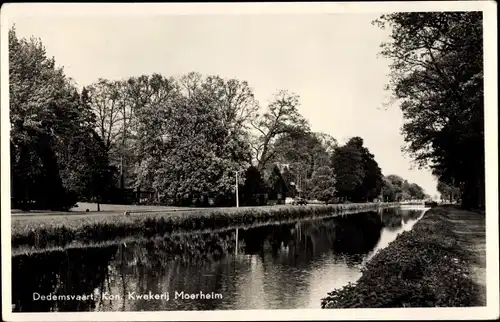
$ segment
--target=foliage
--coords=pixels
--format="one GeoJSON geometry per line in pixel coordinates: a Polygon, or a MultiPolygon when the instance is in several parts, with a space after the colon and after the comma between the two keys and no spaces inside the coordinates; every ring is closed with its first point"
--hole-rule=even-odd
{"type": "Polygon", "coordinates": [[[359,147],[353,142],[356,142],[351,140],[346,144],[336,149],[332,159],[332,165],[335,170],[335,176],[337,180],[336,185],[336,189],[339,195],[339,196],[348,198],[352,200],[355,198],[355,191],[362,183],[364,176],[363,165],[362,163],[363,159],[362,152],[359,147]]]}
{"type": "Polygon", "coordinates": [[[374,157],[367,148],[363,146],[363,140],[357,136],[349,140],[345,145],[337,148],[332,158],[332,165],[336,179],[336,187],[339,197],[346,198],[352,201],[361,201],[372,200],[379,195],[383,184],[382,174],[374,157]]]}
{"type": "Polygon", "coordinates": [[[325,133],[317,132],[316,131],[315,135],[317,139],[321,142],[321,144],[325,149],[327,153],[331,156],[334,152],[337,147],[338,147],[338,143],[336,139],[330,135],[325,133]]]}
{"type": "Polygon", "coordinates": [[[107,127],[113,133],[106,133],[106,138],[111,138],[110,144],[119,147],[114,151],[110,149],[110,157],[127,178],[123,179],[125,185],[155,191],[160,197],[172,199],[177,203],[184,203],[188,200],[199,199],[206,203],[209,197],[221,200],[217,197],[232,195],[234,187],[234,173],[242,167],[246,167],[250,162],[251,157],[247,129],[249,119],[254,116],[257,105],[252,90],[247,83],[232,79],[226,80],[216,76],[203,77],[197,73],[190,73],[175,79],[156,74],[130,78],[126,80],[111,82],[100,80],[93,86],[92,98],[93,110],[99,114],[100,108],[107,112],[101,115],[113,115],[113,110],[118,114],[115,118],[116,129],[112,130],[111,120],[106,121],[107,127]]]}
{"type": "Polygon", "coordinates": [[[426,198],[425,192],[424,191],[422,187],[415,183],[411,183],[409,186],[408,191],[411,198],[418,199],[420,200],[426,198]]]}
{"type": "Polygon", "coordinates": [[[335,192],[335,179],[333,171],[330,166],[324,166],[317,169],[313,174],[311,179],[312,189],[310,196],[313,199],[317,199],[321,201],[327,201],[331,200],[334,196],[335,192]]]}
{"type": "Polygon", "coordinates": [[[267,181],[269,189],[269,199],[273,200],[286,198],[285,197],[288,191],[287,185],[282,176],[281,171],[277,165],[274,165],[266,181],[267,181]]]}
{"type": "Polygon", "coordinates": [[[439,181],[437,185],[437,189],[438,191],[441,195],[441,199],[444,200],[455,201],[459,199],[461,193],[460,188],[449,185],[441,181],[439,181]]]}
{"type": "Polygon", "coordinates": [[[415,159],[420,166],[429,166],[440,181],[456,186],[464,186],[463,206],[484,207],[484,136],[483,47],[482,12],[414,12],[383,15],[375,22],[382,28],[391,27],[391,41],[382,44],[382,55],[392,60],[391,71],[391,79],[388,89],[392,91],[394,100],[398,100],[406,122],[403,127],[403,133],[407,144],[406,149],[415,159]]]}
{"type": "Polygon", "coordinates": [[[288,196],[290,197],[294,197],[296,192],[295,181],[295,175],[291,172],[289,167],[284,167],[283,171],[282,172],[282,177],[285,183],[289,189],[289,193],[288,196]]]}
{"type": "Polygon", "coordinates": [[[383,178],[383,186],[382,193],[384,201],[401,201],[415,199],[419,200],[426,199],[425,193],[422,187],[414,183],[410,183],[406,180],[399,176],[395,175],[389,175],[383,178]]]}
{"type": "Polygon", "coordinates": [[[96,117],[96,130],[104,143],[105,148],[108,153],[114,149],[116,149],[117,140],[123,130],[123,123],[125,119],[123,112],[125,105],[123,85],[120,81],[109,81],[105,79],[99,79],[96,83],[92,84],[86,88],[88,95],[88,103],[91,107],[96,117]]]}
{"type": "Polygon", "coordinates": [[[446,219],[446,213],[438,208],[434,208],[426,213],[411,231],[404,232],[386,248],[379,251],[363,269],[363,274],[356,284],[350,284],[340,289],[332,291],[322,302],[322,308],[386,308],[409,307],[461,307],[478,305],[480,287],[471,280],[467,269],[471,251],[460,245],[455,234],[446,219]]]}
{"type": "Polygon", "coordinates": [[[275,145],[276,140],[287,134],[298,133],[308,131],[309,127],[307,122],[298,111],[299,101],[299,97],[286,91],[282,90],[275,94],[273,101],[269,104],[268,109],[263,115],[257,115],[256,120],[252,120],[251,123],[257,133],[252,146],[257,164],[257,168],[261,171],[265,169],[269,162],[276,152],[274,148],[280,145],[275,145]]]}
{"type": "Polygon", "coordinates": [[[391,201],[397,200],[398,190],[399,187],[393,184],[393,183],[389,178],[384,176],[383,181],[382,193],[382,197],[383,201],[384,201],[393,200],[391,201]]]}
{"type": "Polygon", "coordinates": [[[268,193],[268,188],[266,183],[261,174],[255,166],[250,166],[246,171],[244,184],[242,188],[242,191],[244,198],[245,205],[252,206],[264,204],[267,202],[264,195],[268,193]]]}
{"type": "MultiPolygon", "coordinates": [[[[86,106],[87,93],[82,93],[82,97],[64,74],[62,68],[55,67],[55,61],[46,57],[45,49],[38,39],[18,39],[13,27],[9,32],[9,48],[11,147],[11,156],[13,207],[62,210],[70,208],[76,203],[80,190],[75,186],[75,182],[80,180],[78,172],[87,170],[95,166],[92,161],[82,158],[75,150],[87,145],[92,146],[93,136],[89,135],[94,121],[93,115],[86,106]]],[[[85,185],[82,181],[77,185],[85,185]]]]}
{"type": "Polygon", "coordinates": [[[72,141],[68,149],[73,156],[69,161],[68,166],[74,168],[68,180],[72,190],[76,192],[81,200],[91,200],[95,199],[98,203],[106,195],[107,195],[116,182],[115,175],[116,169],[109,165],[108,157],[104,143],[98,135],[92,131],[82,133],[72,141]],[[80,164],[86,164],[87,166],[81,168],[80,164]]]}
{"type": "Polygon", "coordinates": [[[311,180],[314,171],[321,167],[330,166],[330,157],[333,151],[336,141],[326,134],[305,131],[303,132],[295,132],[286,134],[277,139],[274,143],[272,147],[274,153],[270,161],[274,164],[280,164],[287,165],[287,169],[289,178],[286,180],[288,185],[293,182],[301,191],[301,195],[308,197],[313,188],[311,180]]]}
{"type": "MultiPolygon", "coordinates": [[[[270,197],[276,198],[278,194],[294,195],[300,190],[301,197],[327,199],[336,191],[344,198],[354,201],[373,200],[380,192],[383,182],[378,165],[360,138],[353,138],[344,147],[339,147],[336,140],[326,133],[311,132],[307,120],[299,113],[299,96],[284,90],[277,92],[264,113],[259,115],[259,105],[248,82],[211,75],[205,76],[195,72],[177,77],[167,77],[156,73],[118,80],[99,79],[79,92],[53,60],[47,58],[40,40],[18,40],[13,28],[10,33],[11,151],[14,201],[24,207],[37,200],[40,208],[53,206],[40,204],[44,199],[50,204],[68,199],[67,204],[54,207],[68,209],[77,200],[125,200],[125,190],[146,192],[155,204],[192,205],[235,205],[235,173],[242,173],[243,191],[247,197],[270,186],[270,197]],[[242,169],[247,169],[251,164],[255,165],[254,178],[246,182],[242,169]]],[[[252,205],[256,200],[244,200],[252,205]]]]}
{"type": "Polygon", "coordinates": [[[366,201],[370,201],[373,200],[379,196],[383,183],[383,178],[381,170],[378,165],[373,156],[366,147],[362,147],[362,160],[364,175],[363,181],[357,190],[357,198],[361,199],[365,198],[366,201]]]}

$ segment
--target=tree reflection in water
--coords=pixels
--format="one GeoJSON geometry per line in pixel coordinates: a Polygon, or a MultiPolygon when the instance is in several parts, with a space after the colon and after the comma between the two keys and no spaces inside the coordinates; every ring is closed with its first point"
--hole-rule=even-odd
{"type": "Polygon", "coordinates": [[[397,211],[391,209],[387,211],[362,213],[289,223],[238,229],[238,254],[235,255],[236,233],[235,229],[214,233],[195,233],[152,239],[144,243],[131,243],[113,247],[84,249],[30,256],[17,256],[13,258],[13,303],[16,311],[32,312],[39,311],[108,311],[254,309],[315,307],[320,305],[320,300],[331,288],[353,281],[359,277],[359,268],[363,260],[377,244],[384,229],[397,230],[405,220],[410,221],[420,216],[422,211],[397,211]],[[224,294],[223,300],[162,301],[127,300],[127,292],[146,293],[151,291],[154,295],[168,292],[172,299],[176,291],[190,293],[211,292],[224,294]],[[32,293],[88,294],[94,292],[98,293],[120,294],[122,299],[106,300],[99,296],[93,301],[32,301],[32,293]]]}
{"type": "Polygon", "coordinates": [[[82,311],[94,310],[96,304],[94,300],[79,301],[71,300],[47,301],[33,300],[33,292],[41,295],[58,294],[65,295],[72,294],[76,295],[93,294],[95,289],[103,286],[105,278],[108,274],[108,265],[116,253],[116,247],[108,247],[106,248],[80,249],[37,254],[16,256],[12,258],[12,295],[15,312],[82,311]]]}

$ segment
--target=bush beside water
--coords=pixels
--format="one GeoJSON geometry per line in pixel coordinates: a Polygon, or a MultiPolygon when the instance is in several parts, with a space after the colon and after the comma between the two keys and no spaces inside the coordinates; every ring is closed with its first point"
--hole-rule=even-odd
{"type": "Polygon", "coordinates": [[[411,231],[404,232],[386,248],[378,252],[363,270],[363,276],[356,282],[331,292],[322,301],[322,308],[383,308],[406,307],[454,307],[475,306],[482,305],[479,303],[481,288],[469,277],[468,266],[473,253],[458,242],[449,222],[446,222],[447,214],[442,208],[433,208],[427,212],[411,231]]]}
{"type": "Polygon", "coordinates": [[[12,248],[24,247],[31,249],[42,249],[52,247],[63,247],[74,243],[89,244],[119,240],[124,238],[161,236],[176,231],[188,231],[204,229],[215,229],[235,225],[246,225],[258,222],[276,221],[288,219],[297,219],[329,213],[338,214],[346,212],[372,210],[382,207],[394,206],[398,203],[366,203],[364,204],[357,204],[317,206],[310,206],[251,208],[232,208],[213,211],[197,211],[170,213],[157,213],[122,215],[91,215],[87,217],[73,218],[69,215],[57,218],[53,217],[13,220],[12,225],[12,248]]]}

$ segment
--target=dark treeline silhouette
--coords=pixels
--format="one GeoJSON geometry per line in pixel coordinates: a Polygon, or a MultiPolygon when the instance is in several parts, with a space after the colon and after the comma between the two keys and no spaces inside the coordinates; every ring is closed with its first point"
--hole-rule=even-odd
{"type": "MultiPolygon", "coordinates": [[[[405,149],[415,160],[419,166],[429,167],[440,182],[460,191],[462,206],[466,208],[485,208],[484,90],[483,68],[483,21],[482,12],[429,12],[395,13],[383,15],[374,22],[382,28],[391,27],[390,40],[382,44],[382,55],[392,60],[390,79],[388,89],[392,92],[394,101],[398,101],[405,120],[402,130],[407,145],[405,149]]],[[[438,187],[442,195],[444,191],[438,187]]]]}

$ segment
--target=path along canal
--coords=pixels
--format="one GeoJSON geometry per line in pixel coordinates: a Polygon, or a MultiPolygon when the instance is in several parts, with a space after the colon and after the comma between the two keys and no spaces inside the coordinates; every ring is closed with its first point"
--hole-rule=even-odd
{"type": "Polygon", "coordinates": [[[404,206],[397,208],[382,209],[377,212],[367,212],[249,228],[245,227],[214,233],[194,233],[117,246],[74,249],[65,251],[16,256],[12,258],[14,312],[75,311],[145,311],[168,310],[226,310],[320,308],[321,300],[332,290],[356,281],[361,275],[360,269],[378,250],[385,247],[403,231],[409,230],[428,208],[414,206],[404,206]],[[50,295],[61,295],[57,300],[41,300],[41,295],[50,295]],[[77,301],[68,295],[86,295],[77,301]],[[147,298],[152,295],[158,298],[147,298]]]}

